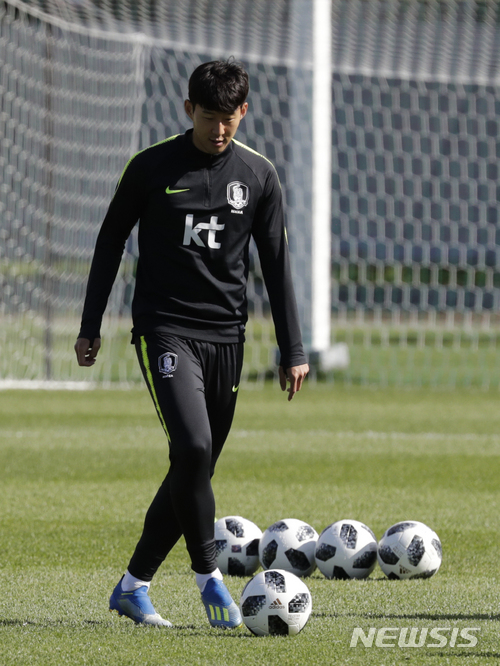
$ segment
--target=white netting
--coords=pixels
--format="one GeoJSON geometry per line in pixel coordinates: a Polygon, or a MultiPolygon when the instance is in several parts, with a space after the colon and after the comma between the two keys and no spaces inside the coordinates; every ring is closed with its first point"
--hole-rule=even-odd
{"type": "Polygon", "coordinates": [[[498,185],[500,86],[500,8],[497,2],[364,2],[354,0],[335,2],[333,95],[334,115],[333,144],[333,303],[336,316],[336,339],[349,343],[352,364],[346,376],[352,381],[418,384],[499,386],[499,313],[500,300],[500,243],[498,185]]]}
{"type": "MultiPolygon", "coordinates": [[[[2,356],[0,374],[3,378],[66,378],[72,377],[70,352],[95,237],[96,223],[105,213],[119,173],[131,152],[136,151],[141,108],[137,104],[143,88],[143,76],[138,67],[135,42],[116,42],[112,51],[100,38],[81,33],[71,34],[71,39],[59,28],[30,17],[9,15],[2,18],[0,35],[2,87],[1,120],[1,226],[2,356]]],[[[115,290],[114,302],[126,286],[120,279],[115,290]]]]}
{"type": "MultiPolygon", "coordinates": [[[[139,3],[45,2],[34,3],[8,2],[2,16],[0,37],[1,95],[2,246],[0,250],[2,302],[0,378],[64,380],[84,378],[73,358],[72,346],[78,329],[88,268],[98,230],[117,181],[128,158],[143,147],[189,128],[183,107],[189,75],[204,60],[232,55],[243,60],[250,74],[252,113],[241,127],[238,138],[274,161],[283,182],[291,226],[307,214],[299,205],[287,203],[302,181],[302,174],[293,170],[310,132],[294,143],[293,103],[295,98],[293,68],[311,66],[303,55],[312,44],[301,26],[301,39],[297,38],[288,2],[241,1],[201,2],[189,3],[166,2],[150,6],[139,3]]],[[[84,375],[98,381],[133,381],[141,377],[130,344],[130,311],[136,243],[131,237],[108,307],[103,328],[105,345],[99,366],[84,375]]],[[[246,376],[263,377],[275,364],[273,330],[256,256],[248,290],[252,317],[248,329],[246,376]]]]}
{"type": "MultiPolygon", "coordinates": [[[[72,347],[78,326],[86,277],[96,235],[117,180],[129,156],[142,147],[188,128],[182,105],[190,72],[203,60],[233,55],[245,62],[251,78],[251,110],[241,127],[241,140],[274,160],[283,183],[299,305],[306,342],[310,339],[311,266],[312,0],[204,0],[143,2],[128,0],[39,0],[30,4],[9,0],[0,8],[0,233],[1,345],[0,378],[72,380],[84,378],[73,359],[72,347]]],[[[347,341],[352,365],[338,377],[354,382],[498,386],[499,245],[497,176],[500,69],[499,4],[492,0],[332,0],[332,95],[333,107],[332,313],[334,341],[347,341]]],[[[134,381],[140,376],[128,338],[136,243],[131,240],[108,308],[101,364],[84,376],[103,381],[134,381]]],[[[263,376],[273,364],[274,340],[257,261],[248,287],[252,314],[249,325],[246,376],[263,376]]],[[[325,151],[330,148],[329,127],[325,127],[325,151]]]]}

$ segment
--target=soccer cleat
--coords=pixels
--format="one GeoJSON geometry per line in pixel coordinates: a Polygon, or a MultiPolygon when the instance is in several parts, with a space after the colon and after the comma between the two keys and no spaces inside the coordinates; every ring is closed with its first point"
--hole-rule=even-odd
{"type": "Polygon", "coordinates": [[[214,578],[210,578],[207,583],[201,597],[206,610],[209,622],[213,627],[230,628],[234,628],[242,625],[242,618],[238,607],[232,598],[224,583],[220,580],[214,578]]]}
{"type": "Polygon", "coordinates": [[[148,595],[148,588],[145,586],[130,592],[123,591],[120,580],[113,592],[109,601],[109,610],[117,612],[119,616],[125,615],[138,624],[170,627],[174,626],[169,621],[165,620],[156,612],[148,595]]]}

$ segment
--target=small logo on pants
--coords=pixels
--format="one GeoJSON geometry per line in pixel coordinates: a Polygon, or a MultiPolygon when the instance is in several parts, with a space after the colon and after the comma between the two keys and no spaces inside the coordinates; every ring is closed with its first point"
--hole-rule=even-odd
{"type": "Polygon", "coordinates": [[[173,372],[177,369],[178,361],[178,355],[172,352],[168,352],[161,355],[158,359],[158,365],[160,374],[162,374],[164,378],[173,376],[173,372]]]}

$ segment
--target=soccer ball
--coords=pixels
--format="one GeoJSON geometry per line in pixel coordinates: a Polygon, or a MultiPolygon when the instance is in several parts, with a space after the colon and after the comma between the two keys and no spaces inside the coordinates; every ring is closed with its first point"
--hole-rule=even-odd
{"type": "Polygon", "coordinates": [[[297,519],[285,519],[277,522],[266,529],[259,543],[259,559],[263,569],[282,569],[302,577],[309,576],[316,567],[314,553],[318,534],[309,524],[297,519]]]}
{"type": "Polygon", "coordinates": [[[416,521],[405,521],[397,523],[388,529],[379,541],[377,557],[380,566],[384,573],[391,579],[426,578],[430,577],[438,571],[442,560],[442,546],[437,534],[424,524],[416,521]]]}
{"type": "Polygon", "coordinates": [[[243,621],[248,629],[257,636],[278,635],[296,635],[301,631],[309,619],[312,608],[312,600],[310,592],[305,583],[296,576],[288,571],[277,569],[257,573],[246,585],[241,595],[240,606],[243,621]]]}
{"type": "Polygon", "coordinates": [[[353,520],[342,520],[334,523],[325,528],[318,539],[315,552],[316,564],[325,577],[331,579],[348,579],[355,578],[359,579],[368,577],[375,567],[377,559],[377,541],[371,529],[359,521],[353,520]]]}
{"type": "Polygon", "coordinates": [[[239,516],[227,516],[216,521],[214,527],[216,546],[216,558],[218,567],[223,574],[239,576],[248,576],[253,575],[259,566],[259,558],[258,547],[262,532],[259,527],[249,520],[239,516]]]}

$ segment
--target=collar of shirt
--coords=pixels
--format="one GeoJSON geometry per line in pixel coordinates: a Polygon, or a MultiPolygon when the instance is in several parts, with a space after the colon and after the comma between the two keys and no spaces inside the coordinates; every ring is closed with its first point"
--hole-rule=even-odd
{"type": "Polygon", "coordinates": [[[222,153],[216,155],[212,155],[204,152],[195,147],[192,138],[193,130],[190,129],[185,132],[184,137],[186,154],[190,160],[192,160],[196,165],[205,167],[219,165],[225,163],[232,156],[234,145],[232,141],[222,153]]]}

